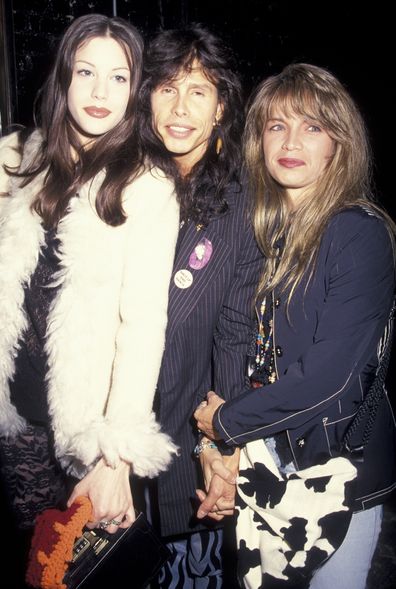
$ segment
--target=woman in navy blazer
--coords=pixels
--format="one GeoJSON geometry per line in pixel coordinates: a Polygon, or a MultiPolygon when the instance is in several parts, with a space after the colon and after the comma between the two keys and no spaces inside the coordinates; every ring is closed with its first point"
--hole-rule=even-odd
{"type": "Polygon", "coordinates": [[[252,362],[251,386],[227,402],[211,392],[195,413],[199,428],[213,439],[221,439],[231,446],[242,446],[238,491],[238,519],[237,526],[240,572],[247,587],[364,588],[381,524],[383,502],[395,486],[395,422],[386,392],[382,395],[369,440],[358,460],[343,450],[344,437],[374,379],[389,337],[395,286],[394,223],[371,199],[369,184],[369,151],[364,124],[354,102],[340,83],[328,71],[307,64],[294,64],[262,83],[250,107],[246,128],[246,156],[256,197],[254,221],[257,239],[268,260],[259,286],[256,307],[258,322],[256,354],[252,362]]]}

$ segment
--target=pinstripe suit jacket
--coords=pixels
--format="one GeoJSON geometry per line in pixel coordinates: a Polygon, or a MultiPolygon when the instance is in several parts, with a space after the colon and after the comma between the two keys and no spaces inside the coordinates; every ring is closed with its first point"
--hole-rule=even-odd
{"type": "Polygon", "coordinates": [[[159,418],[163,429],[170,434],[181,449],[180,455],[174,459],[168,471],[158,478],[158,496],[161,526],[161,532],[165,536],[198,530],[204,527],[193,517],[197,507],[194,502],[195,488],[202,488],[199,463],[192,453],[197,440],[197,434],[192,417],[194,409],[212,387],[227,399],[243,389],[246,377],[246,352],[253,333],[252,310],[252,300],[263,260],[255,242],[252,229],[248,221],[245,192],[237,183],[229,186],[226,196],[229,207],[228,211],[212,220],[205,229],[199,230],[190,222],[178,246],[169,293],[168,323],[165,350],[158,385],[158,396],[159,418]],[[196,271],[189,266],[189,258],[194,249],[204,238],[209,239],[213,247],[212,257],[204,268],[196,271]],[[183,289],[175,285],[174,276],[181,269],[188,269],[194,278],[190,287],[183,289]]]}

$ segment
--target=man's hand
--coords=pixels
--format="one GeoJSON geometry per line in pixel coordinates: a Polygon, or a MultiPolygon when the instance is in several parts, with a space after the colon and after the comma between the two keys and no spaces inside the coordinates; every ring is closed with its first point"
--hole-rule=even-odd
{"type": "Polygon", "coordinates": [[[239,449],[236,449],[233,455],[229,456],[222,456],[218,450],[207,448],[201,453],[200,458],[205,484],[206,492],[197,489],[197,495],[201,503],[196,516],[201,519],[207,516],[219,522],[224,516],[233,514],[235,505],[235,496],[236,488],[235,484],[238,473],[239,461],[239,449]]]}

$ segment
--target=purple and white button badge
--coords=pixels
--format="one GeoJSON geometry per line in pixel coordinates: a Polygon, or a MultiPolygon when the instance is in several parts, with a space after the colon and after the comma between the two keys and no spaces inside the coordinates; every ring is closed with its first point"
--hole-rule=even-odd
{"type": "Polygon", "coordinates": [[[205,267],[209,261],[211,257],[213,251],[213,247],[211,241],[206,238],[200,241],[191,254],[189,260],[189,265],[192,269],[199,270],[205,267]]]}

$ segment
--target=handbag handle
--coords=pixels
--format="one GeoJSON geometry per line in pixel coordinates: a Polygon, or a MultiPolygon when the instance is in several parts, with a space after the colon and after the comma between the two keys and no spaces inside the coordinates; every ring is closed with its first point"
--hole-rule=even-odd
{"type": "Polygon", "coordinates": [[[348,428],[343,440],[343,446],[348,452],[353,453],[361,452],[368,442],[374,425],[379,405],[385,393],[385,381],[389,365],[392,345],[393,327],[393,320],[395,309],[395,303],[394,301],[384,333],[379,343],[379,347],[383,349],[380,352],[380,359],[374,380],[371,385],[352,422],[348,428]],[[351,441],[368,411],[369,413],[360,442],[358,446],[352,446],[351,441]]]}

